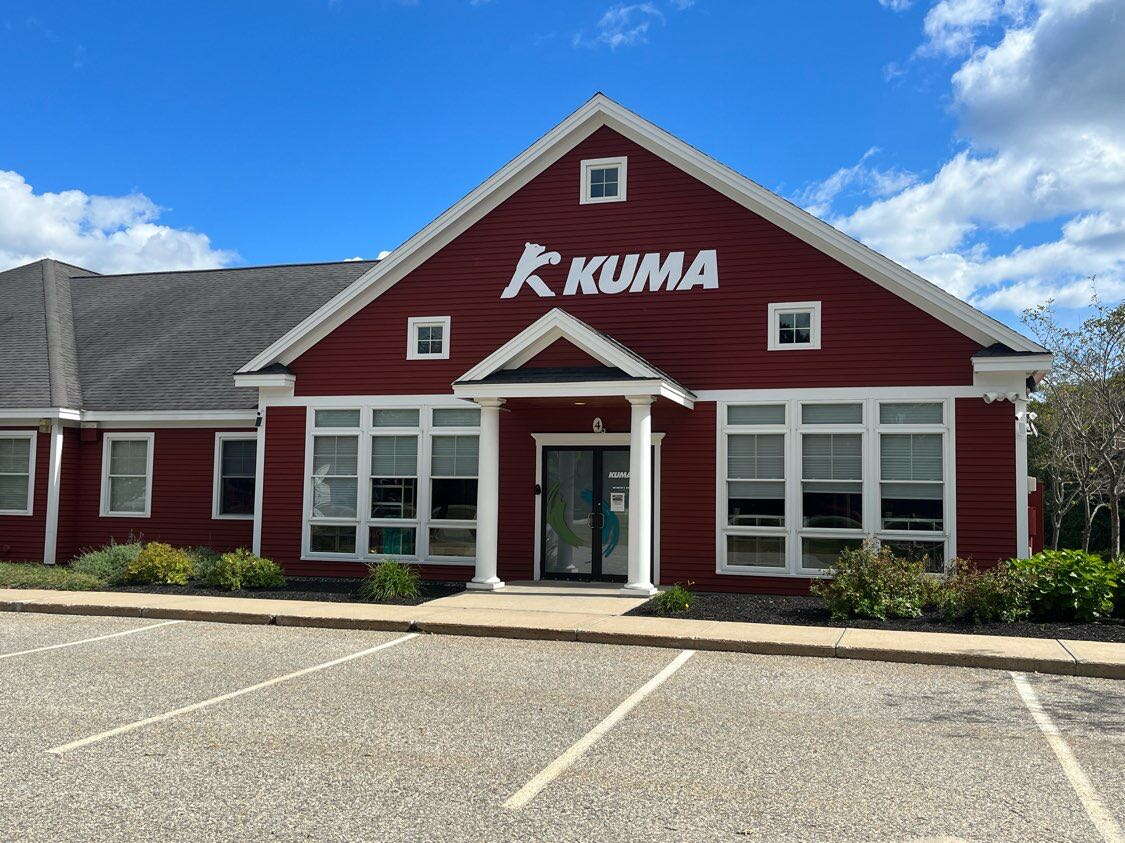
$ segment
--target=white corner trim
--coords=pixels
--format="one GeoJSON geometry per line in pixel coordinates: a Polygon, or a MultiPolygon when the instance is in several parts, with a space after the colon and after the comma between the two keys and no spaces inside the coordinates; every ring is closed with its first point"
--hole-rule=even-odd
{"type": "Polygon", "coordinates": [[[242,367],[239,372],[253,372],[275,361],[290,362],[401,279],[437,251],[561,157],[567,151],[601,126],[608,126],[752,211],[985,346],[998,341],[1017,351],[1045,352],[1044,348],[921,277],[858,242],[800,208],[713,159],[603,95],[597,94],[509,163],[382,260],[242,367]]]}
{"type": "Polygon", "coordinates": [[[261,555],[261,546],[264,515],[265,460],[266,438],[266,421],[269,407],[263,403],[260,410],[260,420],[257,431],[255,501],[252,540],[252,552],[256,555],[261,555]]]}
{"type": "Polygon", "coordinates": [[[0,509],[0,516],[30,516],[34,514],[35,487],[37,463],[36,456],[38,435],[36,430],[0,430],[0,439],[29,439],[28,487],[26,505],[23,510],[6,510],[0,509]]]}
{"type": "Polygon", "coordinates": [[[62,454],[64,442],[64,434],[61,420],[54,420],[51,427],[47,482],[46,517],[44,529],[44,540],[43,563],[54,564],[56,560],[62,465],[62,454]]]}
{"type": "Polygon", "coordinates": [[[99,516],[104,517],[147,518],[151,517],[155,434],[151,432],[114,433],[110,432],[103,435],[101,462],[101,482],[99,516]],[[109,477],[111,443],[115,441],[147,441],[147,450],[145,508],[143,512],[115,512],[110,510],[109,477]]]}
{"type": "Polygon", "coordinates": [[[821,349],[821,301],[805,301],[803,302],[781,302],[768,304],[767,315],[767,351],[784,351],[817,350],[821,349]],[[778,337],[780,315],[792,313],[808,313],[810,317],[810,342],[801,344],[781,344],[778,337]]]}
{"type": "Polygon", "coordinates": [[[619,368],[632,377],[662,378],[661,373],[584,323],[556,306],[525,328],[458,378],[458,382],[479,381],[500,370],[519,368],[559,339],[566,339],[604,365],[619,368]]]}
{"type": "Polygon", "coordinates": [[[601,204],[627,201],[627,156],[585,159],[580,162],[580,183],[579,200],[580,204],[601,204]],[[591,171],[598,168],[617,167],[619,171],[618,176],[618,195],[610,197],[591,197],[591,171]]]}
{"type": "Polygon", "coordinates": [[[423,316],[421,317],[408,317],[407,335],[406,339],[407,347],[406,360],[424,360],[449,359],[451,347],[451,316],[423,316]],[[438,353],[422,353],[417,350],[417,332],[420,327],[440,326],[442,330],[442,351],[438,353]]]}
{"type": "Polygon", "coordinates": [[[260,475],[257,464],[257,447],[255,453],[255,512],[248,515],[222,514],[221,509],[222,451],[224,442],[237,440],[258,442],[259,436],[258,432],[216,432],[214,439],[212,520],[252,520],[256,518],[258,489],[261,484],[260,475]]]}

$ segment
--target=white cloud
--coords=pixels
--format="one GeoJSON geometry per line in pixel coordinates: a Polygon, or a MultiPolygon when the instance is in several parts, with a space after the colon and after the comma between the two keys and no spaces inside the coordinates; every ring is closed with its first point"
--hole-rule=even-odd
{"type": "Polygon", "coordinates": [[[844,196],[861,192],[865,195],[880,197],[897,193],[915,182],[916,175],[896,168],[880,168],[867,163],[880,152],[877,147],[870,147],[855,165],[838,169],[827,178],[804,188],[795,198],[808,211],[819,216],[827,214],[833,202],[844,196]]]}
{"type": "MultiPolygon", "coordinates": [[[[647,43],[649,34],[654,24],[665,25],[667,18],[659,3],[651,2],[616,3],[605,10],[591,32],[579,31],[572,38],[572,46],[588,48],[607,47],[614,49],[647,43]]],[[[695,0],[666,0],[664,5],[675,12],[683,12],[695,5],[695,0]]]]}
{"type": "Polygon", "coordinates": [[[36,193],[19,173],[0,170],[0,270],[47,257],[51,257],[103,273],[134,272],[156,270],[211,268],[229,265],[239,257],[235,252],[213,248],[207,235],[157,223],[162,209],[146,196],[139,193],[117,196],[90,195],[78,190],[36,193]]]}
{"type": "Polygon", "coordinates": [[[837,226],[977,305],[1000,309],[1019,309],[1055,295],[1060,304],[1080,306],[1093,285],[1108,301],[1125,295],[1125,79],[1119,59],[1125,52],[1125,14],[1116,0],[1037,0],[1033,3],[996,0],[941,0],[926,15],[924,50],[964,56],[951,79],[953,105],[964,146],[929,177],[881,195],[882,183],[867,176],[868,156],[795,197],[837,226]],[[829,211],[847,187],[863,189],[870,201],[853,212],[829,211]]]}
{"type": "Polygon", "coordinates": [[[880,5],[892,11],[901,12],[910,8],[913,4],[913,0],[878,0],[880,5]]]}

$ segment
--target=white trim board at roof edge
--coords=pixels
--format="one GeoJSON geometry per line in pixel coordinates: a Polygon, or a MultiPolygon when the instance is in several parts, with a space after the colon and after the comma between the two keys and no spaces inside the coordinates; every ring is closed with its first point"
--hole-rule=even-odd
{"type": "Polygon", "coordinates": [[[810,214],[708,156],[599,93],[510,162],[321,307],[243,366],[240,373],[254,372],[274,362],[290,363],[534,178],[600,127],[608,127],[793,235],[934,316],[984,346],[999,342],[1017,351],[1046,352],[1039,345],[880,254],[868,248],[810,214]]]}

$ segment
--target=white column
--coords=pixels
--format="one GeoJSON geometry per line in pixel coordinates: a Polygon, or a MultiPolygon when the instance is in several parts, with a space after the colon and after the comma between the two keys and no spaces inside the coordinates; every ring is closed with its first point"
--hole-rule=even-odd
{"type": "Polygon", "coordinates": [[[478,399],[481,410],[479,446],[475,575],[467,587],[474,590],[495,590],[503,587],[504,583],[497,577],[499,493],[499,415],[504,399],[478,399]]]}
{"type": "Polygon", "coordinates": [[[46,512],[43,560],[46,564],[55,564],[56,560],[61,481],[61,466],[64,435],[61,420],[55,419],[51,426],[49,459],[48,463],[46,512]]]}
{"type": "Polygon", "coordinates": [[[1030,555],[1029,539],[1028,482],[1027,403],[1026,399],[1018,399],[1014,400],[1016,422],[1015,426],[1016,516],[1016,558],[1025,558],[1030,555]]]}
{"type": "Polygon", "coordinates": [[[252,553],[260,556],[261,550],[263,519],[263,509],[265,478],[264,474],[265,462],[266,434],[266,417],[267,407],[260,402],[258,411],[256,449],[254,510],[252,536],[252,553]]]}
{"type": "Polygon", "coordinates": [[[657,591],[652,582],[652,505],[653,495],[652,430],[651,407],[654,400],[653,396],[628,397],[631,407],[629,507],[628,581],[621,593],[628,596],[651,595],[657,591]]]}

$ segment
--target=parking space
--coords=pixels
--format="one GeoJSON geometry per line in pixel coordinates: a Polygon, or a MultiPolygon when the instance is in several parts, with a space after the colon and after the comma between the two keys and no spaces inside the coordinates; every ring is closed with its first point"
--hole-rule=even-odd
{"type": "MultiPolygon", "coordinates": [[[[0,773],[6,838],[231,839],[633,839],[886,840],[1103,840],[1005,672],[701,652],[683,662],[518,811],[503,804],[677,658],[678,650],[331,630],[179,623],[131,634],[9,659],[0,693],[0,730],[8,763],[0,773]],[[280,681],[54,755],[48,749],[275,679],[280,681]],[[363,654],[308,673],[303,670],[363,654]]],[[[1032,676],[1032,681],[1103,799],[1121,819],[1125,682],[1032,676]]],[[[149,625],[140,620],[0,615],[0,655],[39,640],[63,643],[68,622],[78,639],[149,625]]]]}

